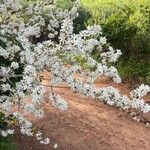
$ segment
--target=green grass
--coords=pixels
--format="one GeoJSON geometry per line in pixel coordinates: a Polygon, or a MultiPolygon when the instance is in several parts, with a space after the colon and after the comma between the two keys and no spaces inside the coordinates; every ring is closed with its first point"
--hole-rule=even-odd
{"type": "Polygon", "coordinates": [[[0,150],[18,150],[18,148],[16,144],[14,142],[13,144],[14,137],[10,136],[8,137],[0,137],[0,150]]]}

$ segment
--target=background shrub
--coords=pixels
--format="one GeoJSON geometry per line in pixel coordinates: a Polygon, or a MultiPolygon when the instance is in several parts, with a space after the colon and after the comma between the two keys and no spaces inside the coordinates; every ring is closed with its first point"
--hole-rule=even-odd
{"type": "MultiPolygon", "coordinates": [[[[108,41],[114,48],[118,48],[122,50],[123,55],[117,64],[116,64],[122,76],[126,78],[126,77],[134,79],[135,78],[144,81],[149,83],[150,69],[150,13],[150,5],[149,0],[128,0],[124,1],[118,0],[81,0],[81,6],[91,15],[87,18],[82,15],[82,20],[81,24],[86,26],[94,24],[99,24],[102,26],[104,35],[107,37],[108,41]]],[[[96,55],[96,52],[93,54],[96,55]]],[[[79,31],[79,26],[78,29],[79,31]]],[[[98,60],[98,55],[97,58],[98,60]]]]}
{"type": "Polygon", "coordinates": [[[14,143],[11,141],[13,141],[13,137],[9,136],[10,137],[0,137],[0,150],[19,150],[18,146],[14,143]]]}

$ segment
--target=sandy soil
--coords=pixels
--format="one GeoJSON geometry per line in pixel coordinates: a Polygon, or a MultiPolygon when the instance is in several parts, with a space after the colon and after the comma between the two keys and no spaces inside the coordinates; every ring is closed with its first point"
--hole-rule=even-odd
{"type": "MultiPolygon", "coordinates": [[[[16,137],[16,142],[19,146],[19,150],[50,150],[54,149],[53,146],[56,142],[58,145],[58,150],[150,150],[150,128],[145,127],[144,123],[138,122],[132,119],[127,112],[124,112],[118,108],[111,107],[103,103],[81,95],[77,93],[73,93],[69,88],[57,88],[56,90],[61,96],[67,100],[69,106],[68,111],[61,111],[47,103],[44,105],[45,113],[45,117],[40,120],[34,120],[35,124],[40,128],[44,135],[51,138],[51,144],[46,146],[40,144],[36,141],[34,137],[30,137],[24,136],[18,133],[16,137]]],[[[98,87],[102,87],[111,85],[116,87],[120,89],[124,94],[128,94],[131,88],[129,84],[114,85],[111,81],[103,79],[96,83],[98,87]]],[[[150,118],[150,114],[146,115],[147,119],[150,118]]]]}

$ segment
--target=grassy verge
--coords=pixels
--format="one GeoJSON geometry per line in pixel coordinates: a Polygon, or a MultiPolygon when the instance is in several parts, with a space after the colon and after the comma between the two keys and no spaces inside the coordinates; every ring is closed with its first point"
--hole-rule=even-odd
{"type": "Polygon", "coordinates": [[[8,136],[10,137],[0,137],[0,150],[18,150],[18,149],[17,145],[12,141],[14,141],[14,137],[12,136],[8,136]]]}

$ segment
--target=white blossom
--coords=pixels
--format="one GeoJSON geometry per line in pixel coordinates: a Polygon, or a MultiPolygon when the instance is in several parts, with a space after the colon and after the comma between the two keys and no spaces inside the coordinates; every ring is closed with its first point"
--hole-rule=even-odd
{"type": "Polygon", "coordinates": [[[19,66],[20,65],[16,62],[12,62],[11,65],[11,66],[13,69],[17,69],[19,66]]]}
{"type": "Polygon", "coordinates": [[[54,146],[54,149],[57,149],[58,148],[58,144],[56,144],[58,143],[54,144],[53,148],[54,146]]]}
{"type": "Polygon", "coordinates": [[[5,130],[1,131],[1,135],[4,137],[9,136],[7,135],[12,135],[14,132],[14,130],[10,129],[5,130]]]}

